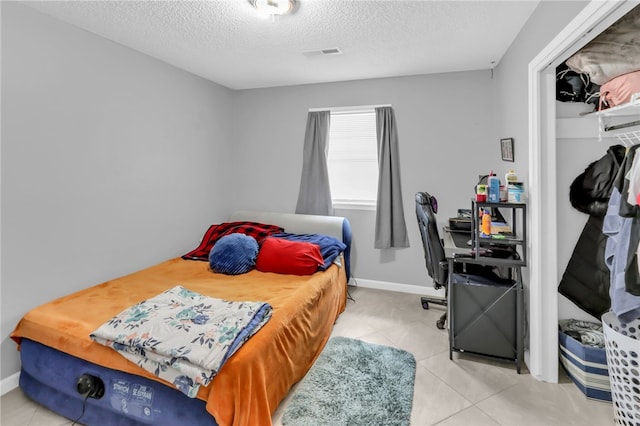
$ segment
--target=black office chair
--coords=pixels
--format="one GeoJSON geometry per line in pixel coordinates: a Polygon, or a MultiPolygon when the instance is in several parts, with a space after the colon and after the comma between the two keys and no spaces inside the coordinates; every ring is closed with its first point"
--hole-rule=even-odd
{"type": "MultiPolygon", "coordinates": [[[[425,192],[417,192],[415,196],[416,211],[418,226],[420,231],[425,257],[426,267],[429,275],[433,280],[435,289],[445,288],[445,298],[426,297],[426,296],[421,297],[421,302],[424,309],[428,309],[430,303],[447,306],[448,261],[446,259],[442,240],[440,239],[435,215],[438,209],[436,198],[425,192]]],[[[443,329],[446,321],[446,311],[436,323],[437,329],[443,329]]]]}

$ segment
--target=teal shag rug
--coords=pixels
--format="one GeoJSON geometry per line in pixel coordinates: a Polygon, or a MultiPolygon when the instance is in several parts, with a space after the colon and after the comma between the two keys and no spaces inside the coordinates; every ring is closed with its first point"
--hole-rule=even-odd
{"type": "Polygon", "coordinates": [[[284,426],[295,426],[386,425],[410,425],[416,367],[415,357],[406,351],[386,346],[371,344],[360,340],[343,337],[333,337],[329,341],[316,361],[299,385],[284,411],[282,421],[284,426]]]}

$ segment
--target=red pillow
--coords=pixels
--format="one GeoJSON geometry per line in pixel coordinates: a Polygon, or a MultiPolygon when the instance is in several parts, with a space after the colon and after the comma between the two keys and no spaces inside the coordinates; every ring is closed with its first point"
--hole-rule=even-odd
{"type": "Polygon", "coordinates": [[[282,274],[303,275],[310,275],[316,272],[319,266],[325,265],[319,246],[315,244],[307,242],[290,241],[285,239],[273,237],[267,237],[263,242],[258,253],[256,264],[256,269],[263,272],[273,272],[282,274]]]}

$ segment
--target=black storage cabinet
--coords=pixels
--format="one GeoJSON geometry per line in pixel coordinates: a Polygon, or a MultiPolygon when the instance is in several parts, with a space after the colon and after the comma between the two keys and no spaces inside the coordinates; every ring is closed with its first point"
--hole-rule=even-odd
{"type": "Polygon", "coordinates": [[[518,283],[511,280],[505,280],[501,282],[479,280],[480,277],[454,273],[450,275],[451,283],[451,290],[450,299],[456,303],[450,323],[451,342],[453,350],[464,351],[510,359],[518,359],[517,341],[518,335],[517,325],[518,301],[518,283]]]}

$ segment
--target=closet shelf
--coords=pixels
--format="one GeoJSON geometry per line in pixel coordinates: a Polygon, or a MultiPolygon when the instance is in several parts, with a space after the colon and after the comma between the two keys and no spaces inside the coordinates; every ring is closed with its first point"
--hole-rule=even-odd
{"type": "Polygon", "coordinates": [[[625,146],[631,146],[640,143],[640,128],[638,130],[616,134],[617,139],[625,146]]]}
{"type": "Polygon", "coordinates": [[[626,146],[633,145],[640,143],[640,93],[637,93],[631,97],[631,101],[624,104],[600,111],[596,111],[582,114],[578,117],[560,118],[556,119],[556,137],[559,139],[597,139],[601,141],[616,141],[626,146]]]}
{"type": "Polygon", "coordinates": [[[633,95],[630,102],[607,109],[602,110],[591,113],[601,117],[634,117],[640,119],[640,92],[633,95]]]}
{"type": "Polygon", "coordinates": [[[632,97],[630,102],[604,110],[596,112],[599,124],[599,135],[601,139],[606,135],[615,136],[622,145],[628,146],[640,143],[640,93],[636,93],[632,97]]]}
{"type": "Polygon", "coordinates": [[[574,118],[558,118],[556,132],[558,139],[584,139],[597,138],[601,141],[606,140],[616,140],[626,146],[632,145],[640,143],[640,93],[636,93],[632,97],[630,102],[600,111],[590,112],[574,118]]]}

